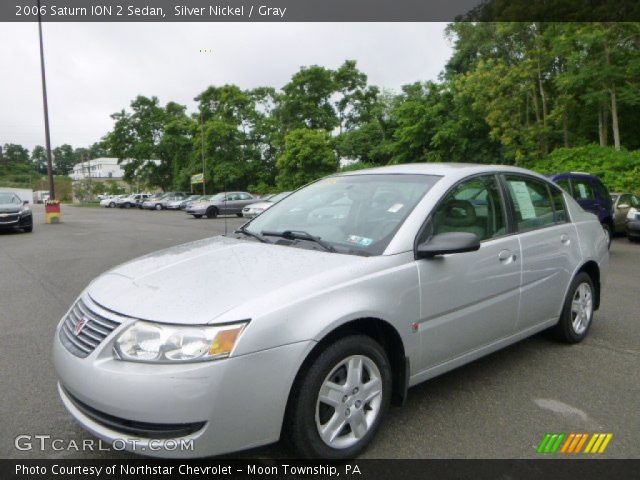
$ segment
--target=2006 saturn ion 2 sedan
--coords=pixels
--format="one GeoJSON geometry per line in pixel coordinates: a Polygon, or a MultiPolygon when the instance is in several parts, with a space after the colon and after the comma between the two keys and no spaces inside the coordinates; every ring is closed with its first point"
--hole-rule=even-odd
{"type": "Polygon", "coordinates": [[[596,216],[585,212],[568,194],[540,175],[516,167],[451,164],[415,164],[358,171],[324,178],[296,191],[230,235],[211,238],[153,253],[118,267],[93,280],[57,326],[54,356],[62,402],[82,426],[105,441],[135,439],[136,451],[162,439],[191,441],[192,449],[146,449],[145,454],[160,456],[206,456],[245,449],[287,438],[302,456],[345,459],[361,452],[376,433],[390,404],[403,401],[410,387],[548,328],[562,341],[575,344],[585,338],[599,304],[608,261],[607,238],[596,216]]]}

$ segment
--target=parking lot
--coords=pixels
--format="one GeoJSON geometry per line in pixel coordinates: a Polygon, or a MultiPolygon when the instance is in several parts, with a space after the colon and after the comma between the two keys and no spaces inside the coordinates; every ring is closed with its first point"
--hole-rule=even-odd
{"type": "MultiPolygon", "coordinates": [[[[603,456],[614,458],[640,458],[640,423],[636,421],[640,386],[640,246],[620,237],[613,241],[608,282],[588,338],[580,345],[561,345],[541,334],[411,389],[406,406],[393,408],[365,456],[375,458],[536,458],[535,449],[546,432],[612,432],[614,437],[603,456]]],[[[196,220],[182,212],[63,207],[64,224],[45,226],[42,206],[34,206],[35,228],[32,234],[0,232],[0,349],[2,361],[0,376],[4,401],[0,404],[1,458],[124,458],[132,454],[94,451],[17,451],[13,442],[17,435],[49,435],[79,442],[90,437],[74,422],[59,401],[50,350],[56,324],[81,290],[98,274],[122,262],[159,249],[234,230],[244,222],[235,217],[196,220]]],[[[250,457],[282,457],[290,454],[283,446],[274,445],[233,456],[250,457]]]]}

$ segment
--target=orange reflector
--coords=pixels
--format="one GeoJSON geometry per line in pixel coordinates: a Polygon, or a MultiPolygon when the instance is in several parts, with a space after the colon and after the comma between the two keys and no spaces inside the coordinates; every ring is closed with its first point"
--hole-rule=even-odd
{"type": "Polygon", "coordinates": [[[210,355],[214,355],[228,354],[232,349],[239,335],[243,329],[245,325],[231,329],[222,331],[217,334],[209,350],[210,355]]]}

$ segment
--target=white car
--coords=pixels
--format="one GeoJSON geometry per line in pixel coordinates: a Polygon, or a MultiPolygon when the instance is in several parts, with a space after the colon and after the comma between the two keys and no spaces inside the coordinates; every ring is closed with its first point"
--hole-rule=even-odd
{"type": "Polygon", "coordinates": [[[243,217],[248,218],[252,218],[258,215],[289,195],[292,192],[283,192],[278,194],[269,196],[261,201],[256,203],[251,204],[243,208],[242,213],[243,217]]]}
{"type": "Polygon", "coordinates": [[[110,196],[105,198],[100,201],[100,206],[103,207],[115,208],[117,204],[116,202],[118,199],[126,197],[125,193],[124,195],[120,195],[110,196]]]}

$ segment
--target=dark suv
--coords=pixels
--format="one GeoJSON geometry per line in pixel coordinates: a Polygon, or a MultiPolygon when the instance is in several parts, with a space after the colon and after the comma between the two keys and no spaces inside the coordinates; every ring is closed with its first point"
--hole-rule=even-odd
{"type": "Polygon", "coordinates": [[[615,229],[613,217],[613,203],[609,192],[606,187],[598,177],[586,173],[576,172],[551,175],[551,179],[557,184],[572,195],[572,196],[582,207],[585,210],[596,215],[606,231],[609,235],[609,244],[611,241],[611,237],[615,229]]]}

